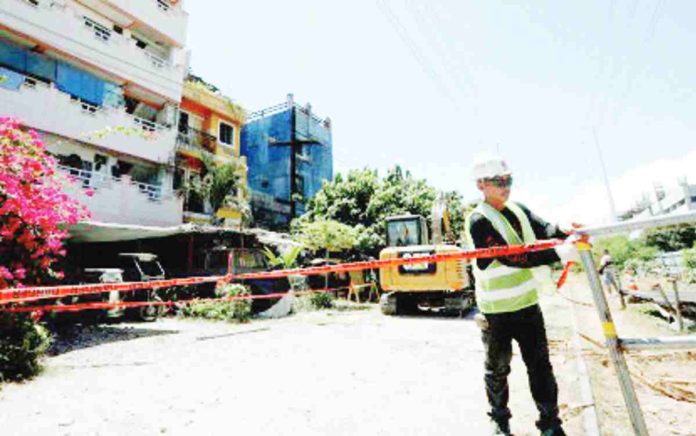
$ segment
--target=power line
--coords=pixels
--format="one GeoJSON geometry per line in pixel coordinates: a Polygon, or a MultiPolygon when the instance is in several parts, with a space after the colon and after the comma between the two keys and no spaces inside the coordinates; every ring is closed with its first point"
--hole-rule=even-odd
{"type": "Polygon", "coordinates": [[[612,221],[616,221],[617,217],[616,208],[608,177],[607,172],[602,153],[597,136],[596,129],[597,128],[593,128],[592,131],[596,147],[601,165],[606,188],[609,202],[612,221]]]}
{"type": "Polygon", "coordinates": [[[430,43],[434,51],[438,56],[445,70],[456,85],[458,90],[462,91],[468,88],[475,98],[477,95],[477,88],[472,76],[467,69],[462,67],[456,63],[451,55],[450,51],[440,37],[440,33],[432,30],[439,28],[443,28],[437,17],[433,18],[426,10],[423,10],[422,5],[412,0],[405,0],[405,4],[406,8],[414,18],[420,32],[430,43]],[[468,80],[466,82],[462,79],[462,75],[466,76],[468,80]]]}
{"type": "Polygon", "coordinates": [[[411,38],[407,29],[401,22],[396,14],[391,9],[385,0],[377,0],[377,4],[380,9],[403,42],[407,47],[412,55],[421,67],[423,71],[442,95],[452,102],[459,109],[458,103],[451,94],[447,85],[443,83],[443,80],[436,70],[432,68],[427,58],[423,54],[421,50],[412,38],[411,38]]]}

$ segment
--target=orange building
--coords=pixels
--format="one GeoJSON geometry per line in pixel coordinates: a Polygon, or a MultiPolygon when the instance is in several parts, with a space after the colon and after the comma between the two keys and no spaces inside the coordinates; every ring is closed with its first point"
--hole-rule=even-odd
{"type": "Polygon", "coordinates": [[[176,166],[175,187],[179,188],[196,176],[205,173],[205,160],[217,165],[236,164],[241,178],[240,186],[232,194],[235,201],[215,211],[211,210],[209,202],[197,194],[192,192],[186,197],[184,205],[184,218],[185,222],[210,223],[214,217],[224,219],[225,225],[240,227],[243,213],[247,203],[247,170],[246,159],[240,156],[240,132],[246,116],[245,110],[221,94],[213,87],[195,78],[189,77],[184,84],[179,118],[176,151],[176,166]]]}

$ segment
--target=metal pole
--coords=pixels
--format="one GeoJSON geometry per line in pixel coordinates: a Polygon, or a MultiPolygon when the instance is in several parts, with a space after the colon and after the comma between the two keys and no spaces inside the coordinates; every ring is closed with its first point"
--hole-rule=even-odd
{"type": "Polygon", "coordinates": [[[625,310],[627,306],[626,307],[625,297],[623,292],[623,288],[621,280],[620,275],[617,270],[616,279],[616,281],[618,285],[618,292],[620,300],[621,310],[625,310]]]}
{"type": "Polygon", "coordinates": [[[592,131],[595,143],[599,157],[602,169],[610,207],[612,221],[617,221],[617,216],[614,198],[611,189],[607,173],[606,167],[601,150],[596,132],[596,128],[593,128],[592,131]]]}
{"type": "Polygon", "coordinates": [[[681,332],[683,331],[683,321],[680,306],[680,301],[678,287],[676,278],[672,281],[675,300],[675,308],[678,326],[678,331],[681,332]]]}
{"type": "Polygon", "coordinates": [[[291,119],[290,148],[290,170],[289,168],[290,176],[290,221],[296,218],[296,210],[295,195],[297,187],[296,186],[296,155],[297,151],[296,136],[296,108],[294,103],[291,108],[291,119]]]}
{"type": "Polygon", "coordinates": [[[624,356],[621,349],[609,307],[603,291],[591,250],[591,245],[586,243],[575,244],[579,251],[589,282],[600,319],[604,336],[610,359],[615,367],[634,433],[639,436],[645,436],[649,435],[624,356]]]}
{"type": "Polygon", "coordinates": [[[651,350],[696,349],[696,336],[691,335],[689,336],[659,337],[655,338],[630,338],[620,339],[619,342],[622,349],[629,350],[651,350]]]}
{"type": "Polygon", "coordinates": [[[691,211],[683,213],[633,220],[598,226],[586,227],[577,230],[577,233],[594,237],[613,234],[629,232],[642,229],[670,226],[680,224],[696,222],[696,211],[691,211]]]}

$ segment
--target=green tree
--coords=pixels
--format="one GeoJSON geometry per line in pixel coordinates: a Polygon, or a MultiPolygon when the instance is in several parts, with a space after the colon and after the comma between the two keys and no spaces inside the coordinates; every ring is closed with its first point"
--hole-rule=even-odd
{"type": "Polygon", "coordinates": [[[322,250],[329,252],[335,252],[352,249],[357,244],[355,228],[333,220],[321,220],[313,222],[302,222],[296,229],[296,239],[303,244],[310,250],[316,252],[322,250]]]}
{"type": "Polygon", "coordinates": [[[616,266],[621,269],[631,260],[635,261],[646,262],[653,260],[657,254],[657,248],[649,245],[643,240],[631,240],[625,235],[617,235],[600,239],[594,243],[594,252],[597,257],[600,257],[605,249],[609,252],[616,266]]]}
{"type": "Polygon", "coordinates": [[[683,224],[664,228],[653,229],[645,233],[645,241],[647,245],[654,247],[662,251],[669,252],[692,248],[696,242],[696,225],[692,224],[683,224]]]}
{"type": "MultiPolygon", "coordinates": [[[[338,174],[332,183],[325,183],[322,189],[308,202],[306,214],[293,222],[293,229],[296,234],[304,223],[328,220],[338,221],[355,229],[357,250],[375,256],[385,244],[386,229],[385,220],[388,216],[404,214],[417,214],[426,217],[429,223],[433,203],[438,192],[424,180],[415,179],[410,173],[397,166],[387,172],[385,178],[380,178],[377,172],[369,169],[351,170],[345,176],[338,174]]],[[[450,218],[455,238],[459,238],[463,229],[465,207],[462,202],[461,195],[456,192],[450,192],[446,194],[450,218]]]]}
{"type": "Polygon", "coordinates": [[[208,201],[214,213],[224,207],[237,209],[241,211],[244,219],[248,221],[251,216],[250,208],[247,200],[248,196],[247,188],[244,182],[244,166],[241,161],[236,159],[219,164],[215,163],[211,158],[203,157],[204,169],[203,173],[195,176],[182,187],[182,193],[193,192],[208,201]],[[242,194],[240,199],[238,192],[242,194]]]}

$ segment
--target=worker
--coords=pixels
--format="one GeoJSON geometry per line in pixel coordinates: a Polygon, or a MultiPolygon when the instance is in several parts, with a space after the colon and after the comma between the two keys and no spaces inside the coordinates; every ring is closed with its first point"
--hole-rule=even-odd
{"type": "MultiPolygon", "coordinates": [[[[518,344],[527,370],[531,392],[539,412],[539,420],[535,423],[544,436],[565,435],[558,414],[558,389],[549,358],[548,345],[542,312],[538,304],[538,287],[530,268],[562,261],[579,261],[579,254],[573,245],[565,243],[555,249],[546,250],[502,257],[477,259],[472,263],[477,304],[480,312],[475,318],[481,330],[485,353],[485,388],[490,409],[489,413],[493,435],[509,435],[511,413],[508,407],[509,391],[507,377],[510,371],[513,338],[518,344]]],[[[566,238],[568,233],[544,221],[521,204],[508,201],[513,180],[511,171],[504,160],[496,155],[477,160],[472,171],[478,188],[485,198],[466,218],[467,239],[472,248],[481,248],[532,243],[538,239],[566,238]]]]}
{"type": "Polygon", "coordinates": [[[612,257],[610,256],[609,251],[605,249],[601,258],[598,273],[602,276],[604,285],[607,293],[612,293],[612,287],[616,290],[617,294],[621,292],[617,282],[616,273],[612,257]]]}

